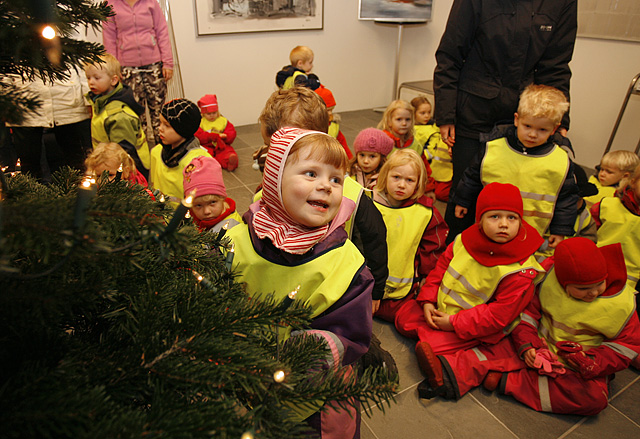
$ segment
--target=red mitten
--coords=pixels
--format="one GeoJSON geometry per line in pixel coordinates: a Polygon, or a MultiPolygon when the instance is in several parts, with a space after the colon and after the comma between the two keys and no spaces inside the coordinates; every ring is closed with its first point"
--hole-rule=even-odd
{"type": "Polygon", "coordinates": [[[579,343],[567,341],[560,341],[555,344],[558,349],[558,354],[585,379],[592,379],[600,375],[600,368],[592,357],[585,354],[582,347],[579,343]]]}
{"type": "Polygon", "coordinates": [[[554,378],[565,373],[565,369],[563,364],[558,361],[558,357],[546,348],[536,349],[536,354],[534,362],[534,367],[538,369],[538,373],[541,375],[546,375],[550,376],[554,378]]]}

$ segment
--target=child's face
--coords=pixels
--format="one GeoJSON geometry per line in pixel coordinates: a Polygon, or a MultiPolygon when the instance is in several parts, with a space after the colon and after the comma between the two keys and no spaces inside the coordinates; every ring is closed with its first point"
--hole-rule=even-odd
{"type": "Polygon", "coordinates": [[[432,109],[430,103],[424,103],[419,105],[415,112],[415,125],[426,125],[431,118],[431,113],[432,109]]]}
{"type": "Polygon", "coordinates": [[[480,224],[483,231],[486,236],[493,241],[499,243],[507,243],[516,237],[519,231],[521,221],[519,215],[513,212],[505,210],[489,210],[482,215],[480,224]]]}
{"type": "Polygon", "coordinates": [[[552,134],[554,134],[558,126],[551,120],[544,117],[520,116],[515,112],[514,124],[517,128],[517,136],[518,138],[525,148],[533,148],[544,144],[552,134]]]}
{"type": "Polygon", "coordinates": [[[281,186],[281,194],[284,207],[294,221],[307,227],[319,227],[329,223],[336,216],[342,200],[344,171],[328,164],[309,158],[310,145],[299,150],[297,163],[288,160],[283,171],[281,186]]]}
{"type": "Polygon", "coordinates": [[[213,199],[205,202],[205,196],[200,197],[196,197],[193,202],[191,210],[196,217],[200,220],[208,220],[213,219],[219,217],[222,213],[224,209],[224,200],[218,199],[213,199]]]}
{"type": "Polygon", "coordinates": [[[571,284],[567,284],[565,289],[568,294],[575,299],[587,302],[592,302],[600,295],[605,291],[606,287],[606,281],[602,281],[597,283],[587,285],[571,284]]]}
{"type": "Polygon", "coordinates": [[[160,117],[159,136],[163,144],[172,146],[174,148],[180,145],[185,139],[177,133],[174,129],[164,117],[161,114],[160,117]]]}
{"type": "Polygon", "coordinates": [[[387,179],[386,185],[388,200],[392,207],[397,207],[401,206],[403,202],[411,197],[415,192],[418,182],[419,177],[418,172],[410,162],[404,165],[395,167],[390,170],[387,179]]]}
{"type": "Polygon", "coordinates": [[[216,112],[203,112],[202,115],[206,120],[211,121],[215,121],[219,116],[219,111],[214,111],[216,112]]]}
{"type": "Polygon", "coordinates": [[[105,171],[109,173],[108,174],[109,181],[111,181],[115,178],[119,168],[120,168],[121,164],[116,158],[112,157],[108,157],[105,161],[96,165],[93,170],[93,171],[98,179],[105,171]]]}
{"type": "Polygon", "coordinates": [[[396,135],[403,136],[407,134],[411,130],[412,126],[412,122],[411,111],[404,109],[397,109],[393,111],[391,119],[391,129],[396,135]]]}
{"type": "Polygon", "coordinates": [[[357,161],[359,166],[365,174],[371,173],[379,169],[380,164],[381,160],[381,154],[373,152],[367,151],[361,151],[357,153],[357,161]]]}
{"type": "Polygon", "coordinates": [[[604,186],[613,186],[620,182],[621,179],[625,176],[625,172],[621,171],[617,166],[613,165],[601,165],[598,174],[598,179],[600,183],[604,186]]]}
{"type": "Polygon", "coordinates": [[[297,65],[296,67],[302,70],[306,73],[308,73],[312,71],[314,58],[313,60],[313,58],[310,59],[305,61],[298,61],[297,65]]]}
{"type": "Polygon", "coordinates": [[[98,68],[94,65],[90,65],[85,68],[85,72],[90,90],[97,95],[105,94],[111,92],[119,82],[118,76],[114,75],[110,76],[106,70],[98,68]]]}

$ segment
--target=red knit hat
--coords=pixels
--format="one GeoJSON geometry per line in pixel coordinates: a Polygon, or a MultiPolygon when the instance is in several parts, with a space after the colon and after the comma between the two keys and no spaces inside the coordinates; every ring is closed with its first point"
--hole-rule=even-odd
{"type": "Polygon", "coordinates": [[[331,91],[325,87],[321,85],[320,87],[315,90],[315,91],[323,100],[327,108],[330,108],[336,106],[336,102],[333,95],[331,91]]]}
{"type": "Polygon", "coordinates": [[[563,240],[558,245],[555,250],[554,266],[556,277],[564,289],[569,284],[587,285],[598,283],[606,279],[608,275],[607,262],[602,253],[595,243],[588,239],[583,237],[576,237],[563,240]]]}
{"type": "Polygon", "coordinates": [[[221,166],[217,160],[208,156],[200,156],[193,159],[183,170],[183,184],[185,197],[188,196],[195,188],[196,192],[195,197],[207,195],[218,195],[226,198],[227,194],[223,179],[221,166]]]}
{"type": "Polygon", "coordinates": [[[385,156],[389,154],[393,148],[394,142],[390,137],[381,130],[374,128],[366,128],[357,135],[354,141],[354,149],[356,153],[363,151],[366,152],[374,152],[385,156]]]}
{"type": "Polygon", "coordinates": [[[517,213],[522,219],[523,213],[523,204],[520,190],[515,186],[511,184],[506,184],[494,182],[484,187],[480,193],[476,203],[476,222],[479,222],[483,214],[490,210],[504,210],[517,213]]]}
{"type": "Polygon", "coordinates": [[[212,113],[218,111],[219,107],[218,106],[217,96],[213,95],[207,94],[200,99],[197,103],[202,113],[212,113]]]}

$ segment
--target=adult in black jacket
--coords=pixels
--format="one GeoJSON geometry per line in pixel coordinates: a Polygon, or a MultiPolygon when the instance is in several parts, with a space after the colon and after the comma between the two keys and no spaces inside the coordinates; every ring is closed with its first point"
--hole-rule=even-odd
{"type": "MultiPolygon", "coordinates": [[[[568,99],[571,72],[568,64],[572,57],[577,29],[577,0],[454,0],[445,31],[436,53],[437,65],[434,74],[435,106],[435,119],[441,130],[442,138],[452,149],[453,171],[451,199],[455,198],[455,190],[464,171],[480,149],[479,135],[490,131],[497,122],[511,120],[516,110],[520,93],[530,83],[549,85],[563,91],[568,99]]],[[[453,205],[450,201],[444,218],[450,227],[449,242],[464,229],[465,223],[455,218],[453,205]]],[[[563,119],[559,132],[564,135],[569,127],[568,113],[563,119]]]]}

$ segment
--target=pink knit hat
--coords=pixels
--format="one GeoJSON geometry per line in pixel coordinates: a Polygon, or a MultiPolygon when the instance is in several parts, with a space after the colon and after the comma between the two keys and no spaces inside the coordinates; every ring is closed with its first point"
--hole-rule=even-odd
{"type": "Polygon", "coordinates": [[[395,142],[386,134],[381,130],[374,128],[366,128],[357,135],[354,141],[354,149],[356,154],[361,151],[378,153],[384,156],[388,155],[392,150],[395,142]]]}
{"type": "Polygon", "coordinates": [[[219,107],[218,106],[217,96],[215,95],[207,94],[200,99],[197,103],[202,113],[212,113],[218,111],[219,107]]]}
{"type": "Polygon", "coordinates": [[[200,156],[193,159],[183,170],[183,184],[185,197],[188,196],[195,188],[196,192],[195,197],[207,195],[218,195],[226,198],[227,195],[222,174],[221,166],[217,160],[211,157],[205,156],[200,156]]]}

